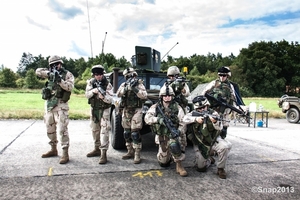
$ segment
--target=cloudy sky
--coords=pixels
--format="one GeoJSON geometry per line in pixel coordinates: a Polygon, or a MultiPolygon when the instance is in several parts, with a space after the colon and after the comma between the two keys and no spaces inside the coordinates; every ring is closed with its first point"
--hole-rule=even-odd
{"type": "Polygon", "coordinates": [[[102,52],[114,54],[119,59],[122,55],[128,60],[134,55],[135,46],[148,46],[160,51],[162,57],[171,49],[169,53],[172,57],[189,56],[195,54],[202,55],[222,53],[225,57],[232,53],[237,56],[241,48],[247,48],[253,41],[280,41],[284,39],[289,42],[300,40],[300,0],[217,0],[213,1],[205,0],[0,0],[0,23],[1,27],[0,48],[0,66],[3,65],[16,71],[23,52],[30,53],[35,56],[41,55],[45,57],[55,54],[69,58],[77,59],[81,57],[87,58],[98,55],[102,52]]]}

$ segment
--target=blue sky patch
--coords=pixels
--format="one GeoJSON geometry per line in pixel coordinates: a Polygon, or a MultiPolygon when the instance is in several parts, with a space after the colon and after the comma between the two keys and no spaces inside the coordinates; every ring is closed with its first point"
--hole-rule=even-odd
{"type": "Polygon", "coordinates": [[[259,18],[255,18],[247,20],[238,19],[229,21],[228,23],[221,26],[219,27],[222,28],[227,28],[236,26],[241,25],[246,25],[253,24],[259,22],[263,22],[268,25],[271,26],[272,26],[276,25],[278,21],[285,20],[299,19],[300,17],[300,11],[295,11],[297,12],[289,12],[281,13],[270,15],[263,17],[259,18]]]}

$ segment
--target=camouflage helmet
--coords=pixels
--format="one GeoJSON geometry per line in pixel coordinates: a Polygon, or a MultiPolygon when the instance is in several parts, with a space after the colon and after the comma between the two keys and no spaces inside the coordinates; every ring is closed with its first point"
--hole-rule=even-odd
{"type": "Polygon", "coordinates": [[[126,77],[131,75],[132,76],[138,76],[137,72],[132,68],[130,67],[128,68],[127,68],[123,71],[123,75],[126,77]]]}
{"type": "Polygon", "coordinates": [[[231,72],[229,67],[225,66],[224,66],[218,69],[218,75],[223,74],[225,74],[230,77],[231,76],[231,72]]]}
{"type": "Polygon", "coordinates": [[[49,66],[52,64],[60,62],[61,63],[63,63],[62,59],[60,59],[62,58],[56,55],[52,56],[50,56],[48,60],[49,64],[49,66]]]}
{"type": "Polygon", "coordinates": [[[167,95],[174,96],[175,96],[175,94],[172,88],[173,87],[171,87],[167,85],[162,85],[164,86],[160,89],[159,96],[160,97],[167,95]]]}
{"type": "Polygon", "coordinates": [[[198,95],[200,96],[196,96],[193,100],[194,109],[198,109],[206,106],[210,106],[210,104],[206,97],[202,95],[198,95]]]}
{"type": "Polygon", "coordinates": [[[178,67],[176,66],[173,66],[169,67],[167,72],[167,76],[173,76],[181,74],[180,73],[180,71],[178,67]]]}
{"type": "Polygon", "coordinates": [[[101,65],[94,65],[91,70],[93,74],[101,74],[105,73],[104,67],[101,65]]]}

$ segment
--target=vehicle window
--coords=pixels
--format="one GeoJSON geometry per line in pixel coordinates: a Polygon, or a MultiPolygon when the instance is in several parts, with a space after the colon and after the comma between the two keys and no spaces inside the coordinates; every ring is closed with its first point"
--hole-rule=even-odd
{"type": "Polygon", "coordinates": [[[150,80],[150,89],[155,90],[160,90],[164,83],[165,83],[166,79],[167,78],[157,77],[151,77],[150,80]]]}

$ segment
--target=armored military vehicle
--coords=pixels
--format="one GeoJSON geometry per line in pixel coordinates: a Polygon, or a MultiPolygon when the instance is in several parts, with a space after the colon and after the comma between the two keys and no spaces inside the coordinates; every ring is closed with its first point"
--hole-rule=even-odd
{"type": "MultiPolygon", "coordinates": [[[[135,54],[132,58],[132,66],[138,74],[138,78],[143,80],[148,94],[148,100],[144,104],[143,111],[144,115],[150,106],[158,101],[159,93],[160,89],[163,85],[167,79],[167,74],[160,71],[161,63],[160,52],[156,50],[149,47],[135,46],[135,54]]],[[[120,108],[120,104],[121,98],[118,98],[115,94],[119,87],[125,80],[123,74],[123,70],[114,67],[113,72],[105,74],[106,77],[110,82],[113,86],[114,94],[113,102],[111,110],[111,123],[112,127],[110,139],[111,144],[114,149],[121,149],[125,148],[125,141],[123,135],[124,130],[121,124],[122,118],[122,108],[120,108]]],[[[144,123],[143,127],[140,133],[145,134],[151,132],[150,126],[144,123]]]]}
{"type": "Polygon", "coordinates": [[[278,100],[278,106],[283,109],[282,110],[283,113],[286,113],[286,118],[288,122],[293,123],[298,123],[300,120],[300,98],[299,98],[295,96],[284,95],[279,99],[278,100]]]}

